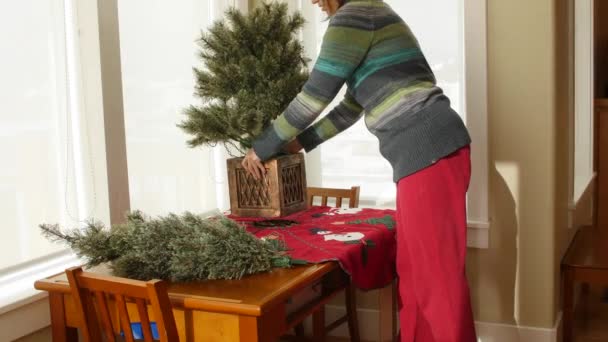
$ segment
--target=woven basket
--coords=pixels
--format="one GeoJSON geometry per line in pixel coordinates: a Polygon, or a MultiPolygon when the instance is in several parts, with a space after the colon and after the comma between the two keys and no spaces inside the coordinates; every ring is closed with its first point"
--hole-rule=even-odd
{"type": "Polygon", "coordinates": [[[264,163],[267,173],[263,180],[255,180],[241,165],[243,158],[232,158],[227,161],[231,209],[233,215],[244,217],[280,217],[306,209],[306,181],[304,157],[302,153],[278,157],[264,163]]]}

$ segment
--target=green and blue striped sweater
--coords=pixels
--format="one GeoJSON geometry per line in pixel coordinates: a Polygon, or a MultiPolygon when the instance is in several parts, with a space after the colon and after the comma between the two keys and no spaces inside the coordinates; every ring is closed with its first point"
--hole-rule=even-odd
{"type": "Polygon", "coordinates": [[[308,80],[301,91],[282,114],[253,142],[253,149],[263,162],[279,153],[283,145],[296,137],[307,152],[352,125],[364,115],[367,128],[379,139],[380,153],[392,164],[395,182],[402,178],[426,167],[470,143],[470,137],[459,115],[451,109],[449,100],[437,86],[434,75],[424,56],[416,39],[406,24],[387,4],[380,0],[349,0],[339,9],[331,19],[323,40],[320,54],[308,80]],[[348,90],[342,102],[312,126],[311,124],[333,99],[346,82],[348,90]]]}

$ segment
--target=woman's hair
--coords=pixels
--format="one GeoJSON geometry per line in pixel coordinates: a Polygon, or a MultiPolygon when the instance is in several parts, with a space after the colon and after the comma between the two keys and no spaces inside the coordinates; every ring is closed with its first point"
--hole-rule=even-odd
{"type": "MultiPolygon", "coordinates": [[[[347,0],[337,0],[338,4],[338,8],[340,8],[345,4],[347,0]]],[[[329,16],[322,21],[329,21],[331,18],[331,16],[329,16]]],[[[321,5],[322,4],[326,1],[330,1],[328,0],[320,0],[321,5]]]]}
{"type": "MultiPolygon", "coordinates": [[[[342,7],[345,4],[346,0],[337,0],[338,4],[338,8],[342,7]]],[[[319,1],[323,4],[325,1],[329,1],[327,0],[321,0],[319,1]]]]}

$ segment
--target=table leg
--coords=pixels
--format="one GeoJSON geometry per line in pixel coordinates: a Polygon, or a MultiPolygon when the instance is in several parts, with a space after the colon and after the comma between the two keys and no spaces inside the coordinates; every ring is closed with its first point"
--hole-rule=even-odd
{"type": "Polygon", "coordinates": [[[574,304],[574,276],[572,268],[568,267],[564,267],[563,284],[563,342],[573,342],[573,323],[574,314],[573,316],[574,304]]]}
{"type": "Polygon", "coordinates": [[[63,294],[50,292],[49,295],[49,301],[51,321],[52,336],[53,342],[78,342],[78,338],[77,329],[66,325],[64,301],[63,300],[63,294]]]}
{"type": "Polygon", "coordinates": [[[396,337],[396,284],[394,280],[391,284],[379,290],[379,319],[380,341],[383,342],[390,342],[395,341],[396,337]]]}
{"type": "Polygon", "coordinates": [[[356,287],[351,283],[347,285],[345,290],[346,298],[346,305],[348,321],[349,334],[351,342],[360,342],[359,329],[357,316],[356,293],[356,287]]]}
{"type": "Polygon", "coordinates": [[[325,308],[322,304],[319,309],[313,312],[313,340],[316,342],[324,342],[326,333],[325,328],[325,308]]]}
{"type": "Polygon", "coordinates": [[[258,329],[258,321],[256,317],[244,316],[239,316],[239,342],[259,342],[265,340],[260,334],[264,332],[258,329]]]}

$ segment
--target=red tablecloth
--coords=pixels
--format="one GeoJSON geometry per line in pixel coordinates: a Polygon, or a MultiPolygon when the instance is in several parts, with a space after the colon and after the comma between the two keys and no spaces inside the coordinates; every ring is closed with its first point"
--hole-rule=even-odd
{"type": "Polygon", "coordinates": [[[350,275],[355,286],[362,289],[368,289],[379,288],[387,285],[393,280],[395,273],[395,255],[396,251],[394,210],[386,210],[362,208],[351,209],[347,208],[314,207],[307,210],[278,219],[274,221],[261,218],[246,218],[230,216],[231,218],[246,225],[249,231],[260,238],[273,235],[284,240],[293,259],[316,263],[333,260],[338,261],[343,270],[350,275]]]}

